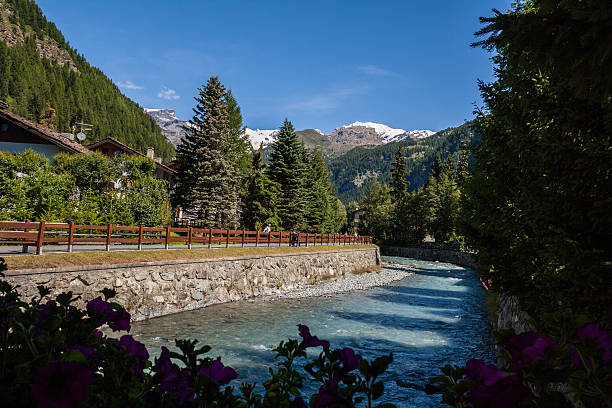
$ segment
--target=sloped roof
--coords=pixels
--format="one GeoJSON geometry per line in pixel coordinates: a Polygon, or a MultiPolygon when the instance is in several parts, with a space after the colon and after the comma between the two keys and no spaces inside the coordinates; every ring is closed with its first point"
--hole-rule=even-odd
{"type": "MultiPolygon", "coordinates": [[[[143,157],[147,156],[138,151],[133,149],[116,139],[111,137],[107,137],[107,138],[94,142],[86,146],[88,149],[93,150],[102,145],[106,143],[112,144],[123,150],[128,152],[129,154],[142,156],[143,157]]],[[[164,164],[155,161],[156,166],[160,167],[167,172],[172,173],[178,172],[175,169],[171,168],[164,164]]]]}
{"type": "Polygon", "coordinates": [[[78,143],[63,136],[59,133],[43,126],[30,121],[22,117],[4,109],[0,109],[0,117],[8,121],[29,131],[53,144],[57,145],[64,149],[74,153],[89,153],[92,151],[78,143]]]}

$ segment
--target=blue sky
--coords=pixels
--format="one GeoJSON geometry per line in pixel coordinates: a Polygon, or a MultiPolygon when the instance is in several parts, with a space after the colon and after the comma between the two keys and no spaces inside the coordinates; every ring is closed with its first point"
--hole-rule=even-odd
{"type": "Polygon", "coordinates": [[[94,65],[103,70],[128,96],[144,107],[176,109],[178,116],[187,119],[192,116],[193,97],[211,75],[218,75],[223,83],[232,90],[242,109],[245,124],[252,128],[277,129],[287,116],[297,129],[316,128],[329,132],[336,127],[356,121],[374,121],[398,128],[439,130],[471,119],[475,103],[481,104],[476,79],[492,79],[491,55],[483,50],[469,48],[474,33],[480,26],[477,17],[491,15],[491,8],[508,9],[512,0],[351,1],[317,0],[300,1],[234,0],[197,1],[37,0],[47,18],[56,23],[70,43],[94,65]]]}

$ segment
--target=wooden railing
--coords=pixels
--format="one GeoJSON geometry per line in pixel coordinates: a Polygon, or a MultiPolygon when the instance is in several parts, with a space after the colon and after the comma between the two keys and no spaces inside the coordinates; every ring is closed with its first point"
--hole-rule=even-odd
{"type": "Polygon", "coordinates": [[[239,245],[271,246],[294,245],[351,245],[372,243],[372,237],[340,234],[294,233],[286,231],[274,231],[270,232],[223,229],[211,229],[187,227],[157,227],[101,225],[82,225],[71,223],[22,222],[0,221],[0,245],[23,245],[23,252],[27,252],[29,246],[36,247],[36,254],[42,254],[44,244],[66,244],[68,253],[72,251],[75,244],[93,244],[105,245],[105,250],[110,251],[113,244],[136,244],[138,251],[148,244],[164,244],[165,249],[169,249],[172,244],[184,244],[190,249],[195,245],[200,244],[205,247],[239,245]]]}

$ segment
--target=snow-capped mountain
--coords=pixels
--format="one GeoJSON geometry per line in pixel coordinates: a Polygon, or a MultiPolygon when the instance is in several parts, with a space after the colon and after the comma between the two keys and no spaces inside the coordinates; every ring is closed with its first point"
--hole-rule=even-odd
{"type": "Polygon", "coordinates": [[[380,138],[381,143],[384,144],[392,142],[396,142],[408,139],[423,139],[436,133],[430,130],[417,130],[407,131],[403,129],[393,128],[383,124],[372,122],[363,122],[357,121],[347,125],[339,127],[343,129],[350,128],[364,128],[373,129],[380,138]]]}
{"type": "MultiPolygon", "coordinates": [[[[312,129],[301,132],[301,137],[307,137],[307,142],[315,147],[330,146],[339,146],[343,149],[361,145],[378,145],[410,139],[417,140],[426,138],[436,133],[430,130],[417,130],[407,131],[403,129],[393,128],[381,123],[356,121],[348,125],[340,126],[328,135],[318,129],[312,129]],[[326,138],[313,138],[312,135],[317,133],[326,138]],[[311,136],[305,136],[309,131],[311,136]]],[[[177,146],[186,133],[184,127],[189,127],[189,123],[177,117],[175,111],[170,109],[152,109],[144,108],[146,112],[152,116],[170,142],[177,146]]],[[[245,133],[254,149],[258,149],[263,143],[263,147],[267,147],[275,141],[279,131],[278,129],[255,129],[245,128],[245,133]]]]}
{"type": "Polygon", "coordinates": [[[145,112],[152,116],[155,121],[162,130],[162,132],[171,143],[175,146],[179,144],[186,132],[183,126],[189,127],[189,123],[176,117],[175,111],[170,109],[152,109],[144,108],[145,112]]]}
{"type": "Polygon", "coordinates": [[[248,138],[252,146],[256,149],[260,147],[263,142],[263,148],[271,144],[276,140],[276,136],[279,132],[279,129],[271,130],[265,130],[245,128],[245,134],[248,138]]]}

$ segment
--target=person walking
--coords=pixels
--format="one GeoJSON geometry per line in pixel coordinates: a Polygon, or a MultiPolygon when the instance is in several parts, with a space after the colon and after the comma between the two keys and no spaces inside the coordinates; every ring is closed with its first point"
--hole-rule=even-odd
{"type": "Polygon", "coordinates": [[[268,225],[264,228],[263,232],[266,233],[270,233],[271,231],[271,226],[270,224],[266,224],[268,225]]]}

